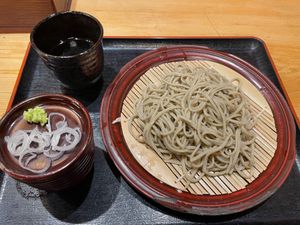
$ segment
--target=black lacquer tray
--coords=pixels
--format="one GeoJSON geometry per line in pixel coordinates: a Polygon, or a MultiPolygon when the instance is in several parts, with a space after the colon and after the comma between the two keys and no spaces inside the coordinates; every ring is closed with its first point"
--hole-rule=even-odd
{"type": "Polygon", "coordinates": [[[11,103],[15,104],[31,96],[42,93],[61,93],[75,97],[83,103],[89,111],[93,122],[96,148],[96,156],[94,168],[92,172],[82,185],[72,190],[57,193],[47,192],[35,189],[16,181],[0,172],[0,224],[67,224],[71,223],[98,224],[202,224],[212,223],[225,224],[300,224],[300,166],[298,162],[299,146],[299,132],[297,128],[297,151],[296,162],[288,178],[281,188],[268,200],[252,209],[240,213],[227,216],[207,217],[184,214],[169,210],[142,196],[138,193],[125,182],[105,151],[99,129],[99,110],[102,97],[107,87],[117,74],[120,68],[132,59],[148,50],[163,46],[185,44],[204,46],[232,54],[243,59],[253,65],[263,73],[282,91],[269,55],[264,44],[260,39],[250,38],[161,38],[110,38],[104,39],[105,64],[100,88],[94,88],[83,91],[72,91],[64,89],[31,48],[24,60],[24,66],[20,73],[20,79],[11,103]]]}

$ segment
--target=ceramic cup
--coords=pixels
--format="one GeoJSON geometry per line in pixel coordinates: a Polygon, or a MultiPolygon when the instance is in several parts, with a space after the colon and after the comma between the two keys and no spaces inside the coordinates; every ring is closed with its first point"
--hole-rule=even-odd
{"type": "Polygon", "coordinates": [[[100,78],[103,65],[103,46],[102,42],[103,38],[103,28],[100,22],[94,17],[85,13],[73,11],[69,11],[53,14],[39,22],[33,29],[30,36],[31,47],[37,52],[47,66],[49,68],[53,71],[55,75],[64,87],[72,89],[80,89],[89,87],[96,83],[100,78]]]}

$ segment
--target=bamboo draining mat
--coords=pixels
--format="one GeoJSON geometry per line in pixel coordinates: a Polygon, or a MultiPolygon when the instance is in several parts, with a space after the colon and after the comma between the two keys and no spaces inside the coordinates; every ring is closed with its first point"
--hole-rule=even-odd
{"type": "MultiPolygon", "coordinates": [[[[255,147],[255,165],[253,177],[245,179],[235,172],[231,175],[226,175],[214,177],[204,176],[198,183],[190,184],[186,190],[184,178],[178,182],[178,178],[182,176],[181,169],[178,165],[168,163],[164,163],[162,159],[151,149],[147,146],[136,141],[132,136],[128,130],[128,125],[127,121],[129,117],[133,115],[133,107],[135,103],[140,96],[147,85],[152,84],[158,85],[162,76],[166,75],[166,71],[173,71],[175,65],[182,62],[165,63],[152,68],[142,75],[138,81],[134,85],[127,95],[123,103],[121,118],[121,124],[125,140],[129,149],[135,158],[143,168],[162,182],[174,187],[180,192],[185,191],[195,194],[201,195],[205,194],[212,195],[228,194],[244,188],[262,173],[266,169],[274,155],[277,145],[277,136],[273,114],[266,100],[260,92],[247,80],[233,70],[220,64],[209,61],[184,61],[191,68],[196,67],[213,68],[226,78],[230,80],[234,78],[238,78],[241,84],[241,88],[249,100],[251,110],[256,114],[262,112],[254,129],[257,136],[255,147]]],[[[136,124],[134,129],[140,129],[136,124]]],[[[249,171],[245,171],[247,174],[249,171]]]]}

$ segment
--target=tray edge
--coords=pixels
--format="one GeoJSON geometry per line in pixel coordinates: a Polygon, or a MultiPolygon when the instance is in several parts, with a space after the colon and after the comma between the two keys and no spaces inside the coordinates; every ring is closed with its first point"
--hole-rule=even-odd
{"type": "Polygon", "coordinates": [[[6,109],[6,113],[10,110],[14,101],[17,91],[19,87],[20,81],[22,77],[23,73],[28,57],[31,47],[30,43],[28,43],[23,59],[17,76],[12,92],[12,93],[7,106],[6,109]]]}

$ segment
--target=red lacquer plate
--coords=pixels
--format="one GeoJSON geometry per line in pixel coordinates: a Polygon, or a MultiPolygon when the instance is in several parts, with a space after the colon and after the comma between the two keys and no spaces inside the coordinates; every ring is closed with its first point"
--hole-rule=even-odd
{"type": "Polygon", "coordinates": [[[203,47],[195,46],[174,46],[172,47],[165,47],[147,52],[135,58],[124,66],[111,84],[107,89],[103,98],[100,111],[100,127],[104,143],[111,159],[128,182],[139,191],[148,197],[165,206],[178,211],[202,215],[219,215],[230,214],[243,211],[257,205],[265,200],[273,194],[283,183],[286,179],[292,167],[295,157],[295,126],[293,117],[287,104],[284,98],[276,87],[268,78],[255,68],[246,62],[232,55],[203,47]],[[123,136],[121,124],[112,124],[114,120],[121,115],[123,101],[127,94],[138,79],[149,69],[160,64],[185,60],[206,60],[218,63],[230,68],[235,71],[248,80],[260,91],[267,101],[273,113],[274,118],[277,131],[277,147],[273,158],[265,171],[264,171],[252,182],[243,189],[229,194],[215,195],[196,195],[186,192],[179,192],[174,188],[161,182],[145,170],[135,159],[128,148],[123,136]]]}

